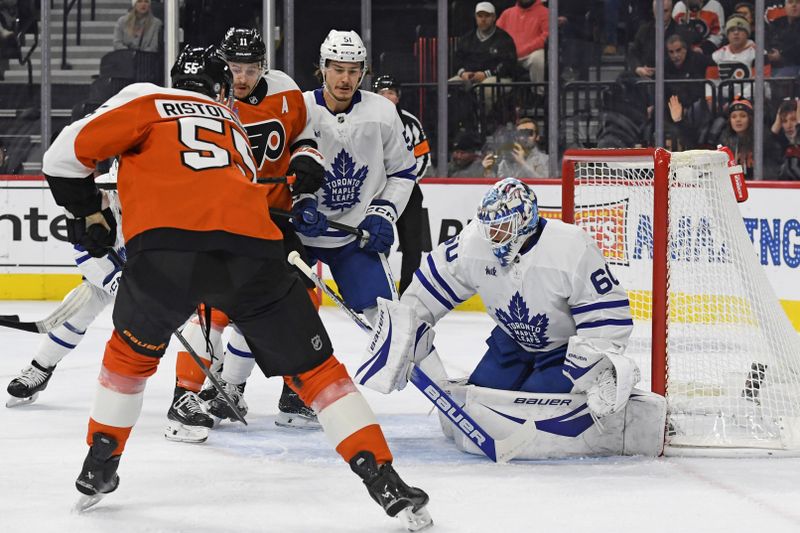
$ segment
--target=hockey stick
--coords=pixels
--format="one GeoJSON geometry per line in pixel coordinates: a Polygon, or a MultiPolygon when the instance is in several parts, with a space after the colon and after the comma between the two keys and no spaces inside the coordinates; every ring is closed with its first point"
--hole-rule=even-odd
{"type": "MultiPolygon", "coordinates": [[[[235,417],[245,425],[248,425],[243,415],[236,404],[224,389],[224,388],[205,365],[202,360],[197,354],[193,348],[180,331],[174,330],[172,333],[184,347],[196,364],[228,405],[235,417]]],[[[113,248],[109,248],[108,254],[121,264],[125,264],[125,262],[113,248]]]]}
{"type": "Polygon", "coordinates": [[[262,177],[256,178],[256,183],[261,184],[285,184],[292,185],[296,180],[296,175],[287,175],[289,176],[269,177],[262,177]]]}
{"type": "Polygon", "coordinates": [[[84,281],[73,290],[59,305],[50,315],[41,320],[29,322],[20,321],[18,315],[8,315],[0,316],[0,326],[36,333],[48,333],[61,325],[71,317],[92,298],[92,288],[84,281]]]}
{"type": "MultiPolygon", "coordinates": [[[[504,439],[495,439],[487,432],[416,364],[412,368],[409,381],[417,387],[434,406],[438,409],[490,459],[495,462],[504,463],[512,459],[521,451],[522,447],[532,442],[538,432],[534,420],[526,420],[520,429],[504,439]]],[[[365,320],[346,304],[338,294],[319,278],[301,258],[298,252],[292,251],[288,256],[287,261],[295,266],[326,294],[365,332],[371,334],[373,329],[365,320]]]]}

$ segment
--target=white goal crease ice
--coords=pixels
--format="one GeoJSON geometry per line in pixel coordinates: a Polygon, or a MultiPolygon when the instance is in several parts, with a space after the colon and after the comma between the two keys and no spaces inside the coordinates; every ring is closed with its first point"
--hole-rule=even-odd
{"type": "Polygon", "coordinates": [[[800,337],[791,325],[758,260],[740,214],[731,183],[725,153],[713,151],[668,152],[660,149],[626,149],[618,150],[570,150],[565,154],[563,168],[563,218],[580,226],[596,238],[615,275],[628,291],[635,327],[627,353],[637,361],[652,390],[666,395],[668,407],[665,453],[691,455],[783,454],[800,456],[800,337]]]}

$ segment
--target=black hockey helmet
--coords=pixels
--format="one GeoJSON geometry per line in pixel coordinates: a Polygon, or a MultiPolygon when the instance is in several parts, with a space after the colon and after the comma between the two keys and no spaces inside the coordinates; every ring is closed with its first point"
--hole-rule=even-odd
{"type": "Polygon", "coordinates": [[[224,59],[229,62],[246,63],[262,63],[265,69],[266,46],[260,34],[256,29],[239,28],[231,27],[226,33],[220,45],[220,50],[224,59]]]}
{"type": "Polygon", "coordinates": [[[219,53],[218,49],[214,46],[202,47],[192,47],[187,45],[182,51],[172,68],[170,73],[173,87],[177,89],[182,89],[204,94],[216,99],[224,91],[226,98],[230,98],[233,79],[230,69],[219,53]]]}
{"type": "Polygon", "coordinates": [[[394,90],[399,96],[400,92],[400,86],[395,79],[395,78],[390,75],[382,75],[377,77],[373,83],[373,92],[378,93],[383,90],[390,89],[394,90]]]}

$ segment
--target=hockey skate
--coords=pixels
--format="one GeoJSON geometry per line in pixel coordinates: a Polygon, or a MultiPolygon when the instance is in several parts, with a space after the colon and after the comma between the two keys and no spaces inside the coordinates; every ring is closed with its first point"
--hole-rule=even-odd
{"type": "Polygon", "coordinates": [[[75,512],[82,512],[98,503],[105,495],[114,491],[119,485],[119,477],[116,473],[121,455],[111,456],[117,445],[117,441],[111,436],[101,433],[93,433],[92,438],[92,444],[85,460],[80,474],[75,483],[76,489],[83,494],[73,508],[75,512]]]}
{"type": "Polygon", "coordinates": [[[29,366],[22,370],[21,374],[12,380],[7,387],[7,391],[11,396],[6,403],[6,407],[11,408],[32,403],[38,398],[39,392],[46,388],[55,368],[47,368],[39,365],[34,359],[29,366]]]}
{"type": "Polygon", "coordinates": [[[169,440],[181,442],[201,443],[207,440],[210,428],[214,426],[214,421],[206,412],[197,395],[193,392],[180,387],[176,387],[173,402],[167,414],[169,421],[165,429],[165,437],[169,440]]]}
{"type": "Polygon", "coordinates": [[[278,406],[279,411],[276,419],[275,424],[281,427],[310,430],[317,430],[322,428],[314,411],[303,403],[298,394],[290,388],[284,383],[283,389],[278,406]]]}
{"type": "MultiPolygon", "coordinates": [[[[229,418],[233,421],[237,421],[235,415],[231,412],[231,408],[219,392],[215,391],[215,394],[206,404],[209,413],[219,421],[229,418]]],[[[243,397],[243,393],[246,385],[246,383],[235,385],[220,379],[220,384],[224,387],[225,391],[235,403],[242,415],[245,416],[248,411],[248,406],[243,397]]]]}
{"type": "Polygon", "coordinates": [[[426,508],[429,498],[425,492],[419,488],[407,486],[389,463],[378,466],[374,456],[371,452],[364,451],[359,453],[350,460],[351,469],[362,479],[370,495],[385,511],[390,516],[396,516],[402,520],[409,531],[419,531],[432,526],[433,522],[426,508]]]}

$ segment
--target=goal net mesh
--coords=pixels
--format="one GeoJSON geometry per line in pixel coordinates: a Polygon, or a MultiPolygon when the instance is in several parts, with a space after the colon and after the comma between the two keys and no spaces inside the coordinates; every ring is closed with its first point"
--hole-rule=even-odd
{"type": "MultiPolygon", "coordinates": [[[[667,444],[672,450],[682,447],[800,449],[800,338],[790,323],[766,277],[745,228],[732,190],[725,153],[710,151],[672,152],[668,175],[667,287],[668,298],[666,358],[667,444]]],[[[595,160],[574,162],[575,223],[595,237],[615,275],[628,290],[635,327],[627,352],[641,366],[646,388],[651,385],[651,305],[653,270],[653,236],[654,164],[652,158],[599,157],[595,160]]]]}

